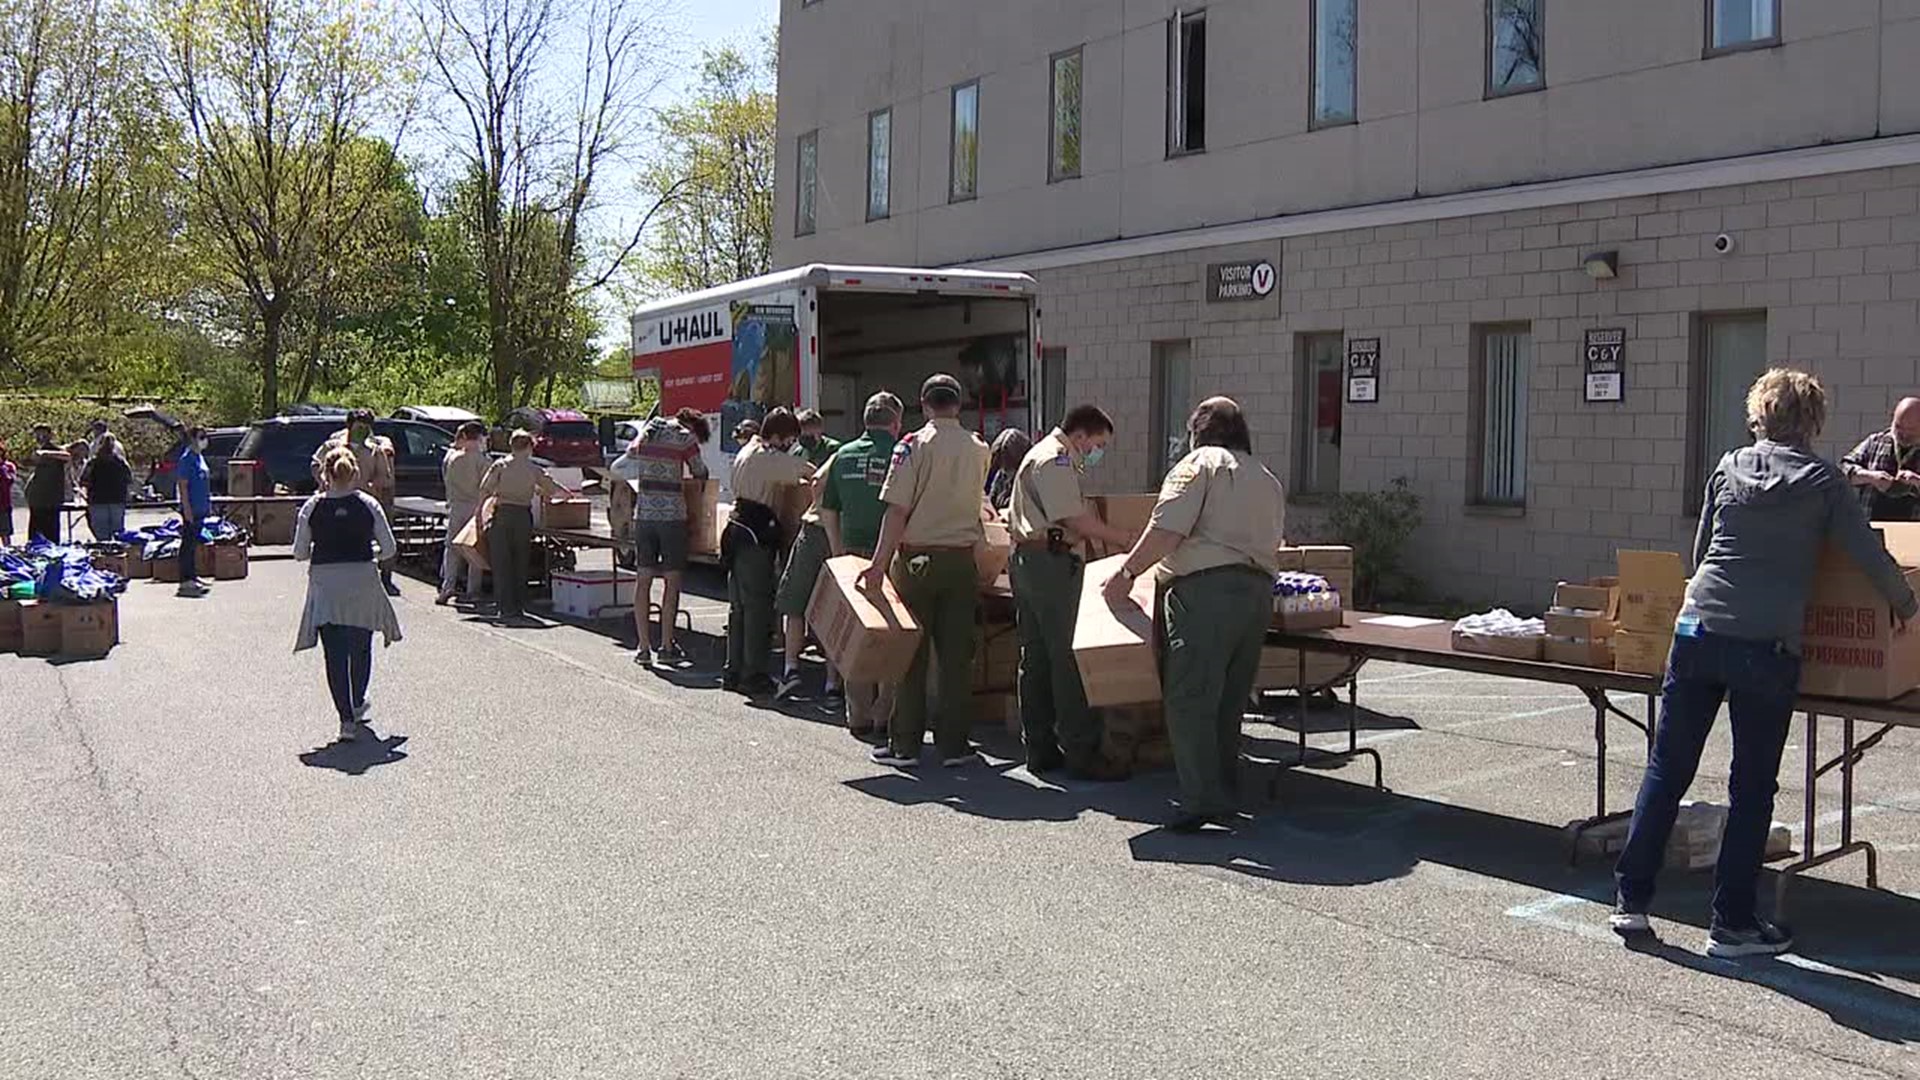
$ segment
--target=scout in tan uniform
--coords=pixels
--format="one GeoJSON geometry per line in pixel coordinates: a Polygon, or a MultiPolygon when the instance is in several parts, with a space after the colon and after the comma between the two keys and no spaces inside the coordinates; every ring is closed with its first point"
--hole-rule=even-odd
{"type": "MultiPolygon", "coordinates": [[[[336,447],[347,447],[354,452],[358,469],[357,489],[374,497],[391,520],[394,511],[395,483],[394,460],[395,448],[389,438],[375,434],[375,417],[371,409],[358,408],[348,411],[346,428],[332,434],[316,451],[310,461],[310,470],[319,488],[324,491],[328,484],[322,473],[324,459],[336,447]]],[[[392,578],[393,564],[391,560],[381,563],[380,575],[384,589],[391,596],[399,596],[399,590],[392,578]]]]}
{"type": "Polygon", "coordinates": [[[533,525],[531,508],[536,498],[551,499],[564,491],[541,466],[532,460],[533,436],[525,430],[514,430],[509,441],[510,456],[491,464],[481,483],[481,499],[497,498],[494,515],[488,530],[488,546],[500,619],[505,620],[524,618],[528,592],[533,525]]]}
{"type": "Polygon", "coordinates": [[[762,421],[758,435],[737,454],[730,479],[735,499],[723,544],[723,560],[728,566],[729,613],[727,658],[722,680],[722,688],[753,693],[773,689],[765,673],[773,620],[780,532],[776,510],[781,486],[809,481],[814,470],[805,459],[791,454],[801,430],[792,412],[781,406],[770,411],[762,421]]]}
{"type": "Polygon", "coordinates": [[[877,747],[871,756],[876,763],[911,768],[918,765],[927,723],[927,674],[931,647],[940,657],[938,710],[934,720],[935,742],[944,766],[956,767],[978,759],[969,746],[972,653],[979,594],[973,548],[985,540],[982,525],[984,484],[989,454],[987,446],[958,422],[963,396],[954,377],[936,373],[923,384],[920,402],[930,422],[896,444],[880,497],[888,505],[871,566],[861,574],[861,586],[872,591],[889,570],[902,599],[926,632],[899,692],[888,745],[877,747]]]}
{"type": "Polygon", "coordinates": [[[1235,812],[1242,707],[1251,692],[1272,608],[1272,588],[1285,515],[1281,483],[1251,454],[1250,434],[1238,404],[1219,396],[1200,403],[1187,423],[1193,450],[1167,474],[1147,530],[1103,589],[1116,603],[1127,595],[1135,578],[1163,561],[1169,578],[1161,617],[1164,636],[1163,677],[1166,716],[1181,792],[1181,807],[1169,828],[1194,832],[1210,821],[1229,825],[1235,812]]]}
{"type": "Polygon", "coordinates": [[[1101,460],[1114,426],[1109,416],[1096,406],[1083,404],[1069,411],[1063,422],[1022,457],[1014,476],[1007,520],[1014,546],[1010,576],[1015,602],[1020,650],[1019,701],[1029,771],[1039,773],[1066,766],[1074,775],[1089,779],[1118,779],[1099,759],[1103,724],[1089,706],[1071,647],[1083,577],[1083,541],[1090,539],[1124,549],[1138,538],[1102,522],[1082,496],[1082,471],[1101,460]]]}

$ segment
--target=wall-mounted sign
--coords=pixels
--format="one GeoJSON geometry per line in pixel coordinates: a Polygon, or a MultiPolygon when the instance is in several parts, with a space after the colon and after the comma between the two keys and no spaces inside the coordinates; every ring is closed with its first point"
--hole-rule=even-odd
{"type": "Polygon", "coordinates": [[[1584,399],[1587,403],[1624,401],[1624,328],[1588,329],[1584,336],[1584,399]]]}
{"type": "Polygon", "coordinates": [[[1353,338],[1347,344],[1346,401],[1350,403],[1373,403],[1379,400],[1381,338],[1353,338]]]}
{"type": "Polygon", "coordinates": [[[1264,260],[1209,264],[1207,268],[1207,302],[1250,301],[1264,299],[1273,293],[1277,285],[1277,270],[1271,262],[1264,260]]]}

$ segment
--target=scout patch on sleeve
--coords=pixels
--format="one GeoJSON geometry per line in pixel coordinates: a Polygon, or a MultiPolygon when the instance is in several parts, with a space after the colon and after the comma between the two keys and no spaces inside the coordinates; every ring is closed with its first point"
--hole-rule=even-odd
{"type": "Polygon", "coordinates": [[[1062,452],[1053,459],[1053,464],[1060,465],[1071,465],[1072,461],[1070,456],[1067,452],[1062,452]]]}
{"type": "Polygon", "coordinates": [[[1190,458],[1179,463],[1168,473],[1163,482],[1162,497],[1174,496],[1184,492],[1199,475],[1199,465],[1190,458]]]}
{"type": "Polygon", "coordinates": [[[896,444],[892,452],[893,460],[903,462],[910,458],[913,448],[914,435],[907,435],[900,439],[896,444]]]}

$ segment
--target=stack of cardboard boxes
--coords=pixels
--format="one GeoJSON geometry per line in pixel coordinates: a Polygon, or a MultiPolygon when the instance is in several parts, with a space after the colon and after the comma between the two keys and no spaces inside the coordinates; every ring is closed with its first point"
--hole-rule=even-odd
{"type": "Polygon", "coordinates": [[[105,656],[119,641],[117,599],[110,598],[89,603],[50,603],[40,600],[0,600],[0,653],[14,652],[31,657],[89,658],[105,656]]]}
{"type": "MultiPolygon", "coordinates": [[[[1279,568],[1282,572],[1296,570],[1313,573],[1325,578],[1342,599],[1343,606],[1351,606],[1354,593],[1354,567],[1352,547],[1327,545],[1281,546],[1277,552],[1279,568]]],[[[1297,650],[1269,646],[1263,648],[1255,685],[1257,690],[1266,691],[1295,689],[1302,685],[1301,655],[1297,650]]],[[[1305,686],[1312,688],[1324,687],[1344,673],[1350,664],[1345,657],[1308,651],[1305,656],[1305,686]]]]}
{"type": "Polygon", "coordinates": [[[1681,556],[1672,552],[1622,550],[1618,554],[1618,628],[1614,637],[1615,670],[1656,676],[1663,674],[1672,641],[1675,620],[1685,598],[1686,576],[1681,556]]]}
{"type": "Polygon", "coordinates": [[[1607,577],[1581,582],[1561,582],[1556,587],[1552,607],[1543,617],[1547,635],[1542,656],[1546,661],[1600,669],[1613,669],[1615,664],[1615,638],[1619,605],[1619,578],[1607,577]]]}

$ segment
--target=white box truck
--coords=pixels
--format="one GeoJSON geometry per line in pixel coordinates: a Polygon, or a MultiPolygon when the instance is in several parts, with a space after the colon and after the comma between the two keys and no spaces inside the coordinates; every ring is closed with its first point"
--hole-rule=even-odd
{"type": "Polygon", "coordinates": [[[907,405],[906,431],[922,425],[917,399],[922,380],[938,371],[958,377],[967,393],[962,421],[988,441],[1010,426],[1032,431],[1059,418],[1038,415],[1039,308],[1036,282],[1025,274],[811,264],[647,305],[631,315],[634,378],[658,380],[663,416],[689,406],[707,415],[715,433],[702,453],[727,502],[736,425],[778,406],[820,410],[829,434],[844,441],[860,434],[863,402],[876,391],[891,390],[907,405]]]}

